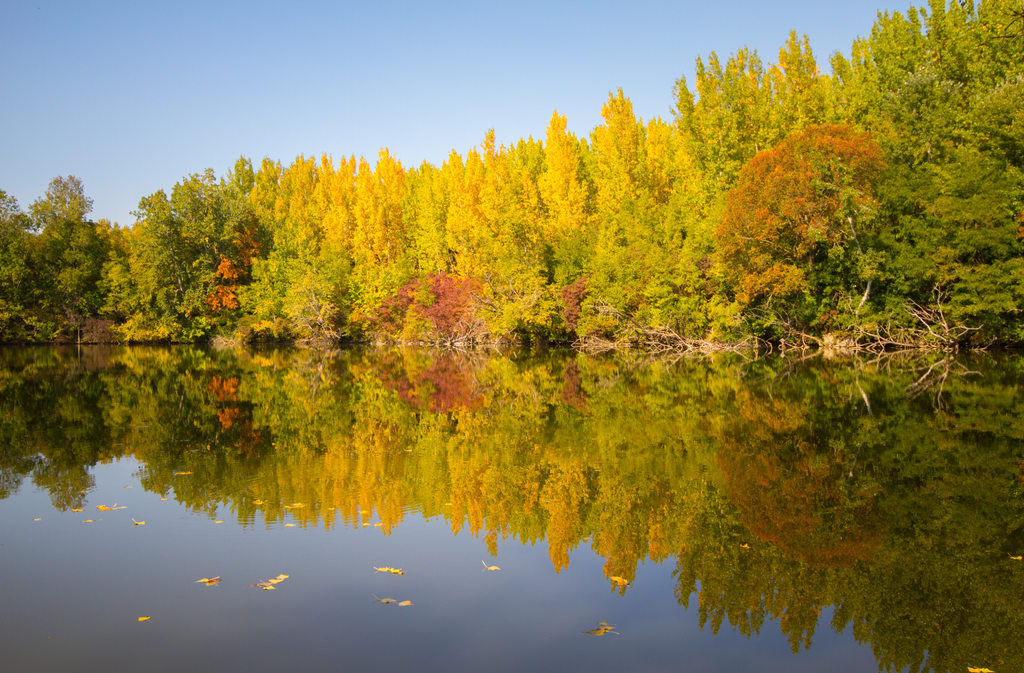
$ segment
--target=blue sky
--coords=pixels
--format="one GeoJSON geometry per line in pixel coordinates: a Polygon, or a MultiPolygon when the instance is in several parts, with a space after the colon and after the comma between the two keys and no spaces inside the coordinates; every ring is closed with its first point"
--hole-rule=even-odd
{"type": "Polygon", "coordinates": [[[241,154],[258,162],[265,156],[288,164],[298,155],[366,156],[371,162],[383,146],[409,167],[427,161],[440,166],[452,149],[461,153],[481,143],[487,130],[494,127],[500,145],[530,136],[541,139],[554,109],[567,116],[571,131],[584,136],[600,121],[600,109],[610,92],[622,88],[639,116],[671,118],[674,84],[682,75],[692,82],[695,59],[714,51],[724,57],[745,46],[756,49],[764,61],[773,62],[790,29],[807,35],[823,70],[832,51],[848,52],[854,37],[868,34],[879,9],[906,10],[909,4],[879,5],[882,0],[665,2],[654,0],[490,3],[470,2],[207,2],[6,0],[0,7],[0,187],[27,209],[55,175],[77,175],[94,201],[93,216],[131,225],[138,199],[209,167],[221,176],[241,154]]]}

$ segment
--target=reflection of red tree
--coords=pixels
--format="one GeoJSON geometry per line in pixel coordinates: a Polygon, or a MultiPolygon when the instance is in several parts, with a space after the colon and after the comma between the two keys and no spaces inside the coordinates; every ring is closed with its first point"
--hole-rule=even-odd
{"type": "Polygon", "coordinates": [[[411,372],[398,355],[393,353],[382,358],[374,367],[375,374],[385,386],[395,392],[413,407],[438,412],[445,412],[458,408],[474,409],[479,407],[482,402],[478,383],[472,369],[448,353],[441,353],[432,359],[427,367],[411,372]]]}
{"type": "Polygon", "coordinates": [[[582,387],[582,380],[580,375],[577,361],[574,358],[567,361],[563,374],[563,386],[561,396],[562,402],[577,409],[579,411],[583,413],[587,413],[587,399],[582,387]]]}

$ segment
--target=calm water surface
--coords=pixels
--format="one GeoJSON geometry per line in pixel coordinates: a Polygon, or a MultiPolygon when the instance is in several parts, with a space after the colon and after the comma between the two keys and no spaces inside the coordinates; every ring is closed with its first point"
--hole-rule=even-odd
{"type": "Polygon", "coordinates": [[[1024,670],[1024,421],[1020,356],[914,356],[829,360],[715,358],[671,363],[627,356],[593,358],[572,354],[469,356],[420,351],[262,352],[97,347],[0,349],[0,669],[7,671],[725,671],[1024,670]]]}

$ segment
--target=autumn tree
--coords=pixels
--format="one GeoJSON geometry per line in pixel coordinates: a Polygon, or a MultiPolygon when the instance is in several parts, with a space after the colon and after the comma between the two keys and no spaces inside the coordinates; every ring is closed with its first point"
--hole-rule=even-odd
{"type": "Polygon", "coordinates": [[[750,310],[760,310],[769,321],[781,321],[798,332],[815,322],[829,327],[842,301],[854,301],[853,312],[869,299],[876,270],[877,253],[868,247],[867,239],[875,223],[874,186],[882,166],[881,151],[869,136],[844,126],[815,125],[793,133],[775,148],[759,153],[742,168],[736,188],[728,194],[723,218],[716,232],[720,262],[733,283],[737,298],[750,310]]]}

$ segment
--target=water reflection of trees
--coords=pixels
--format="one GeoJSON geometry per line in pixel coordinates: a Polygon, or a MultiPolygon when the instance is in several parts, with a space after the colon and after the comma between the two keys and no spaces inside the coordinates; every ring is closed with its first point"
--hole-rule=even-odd
{"type": "Polygon", "coordinates": [[[977,376],[943,378],[940,406],[914,389],[922,363],[896,367],[881,363],[702,360],[667,364],[576,356],[487,357],[414,351],[317,353],[289,351],[248,354],[181,349],[4,350],[0,378],[0,498],[15,491],[26,477],[49,491],[56,508],[81,506],[94,464],[126,455],[140,460],[142,485],[201,512],[227,505],[244,525],[287,518],[304,525],[359,527],[376,520],[387,534],[411,511],[447,519],[453,531],[481,536],[494,550],[499,537],[546,544],[556,572],[569,565],[571,552],[584,544],[605,559],[605,575],[631,580],[642,562],[674,560],[680,604],[695,601],[700,620],[715,630],[726,624],[749,635],[776,621],[795,649],[809,646],[825,608],[833,608],[832,626],[871,642],[881,667],[948,671],[987,661],[992,669],[1024,669],[1016,645],[1024,634],[1019,606],[1024,595],[1024,564],[1010,558],[1024,551],[1023,422],[1018,411],[1021,362],[970,363],[977,376]]]}

